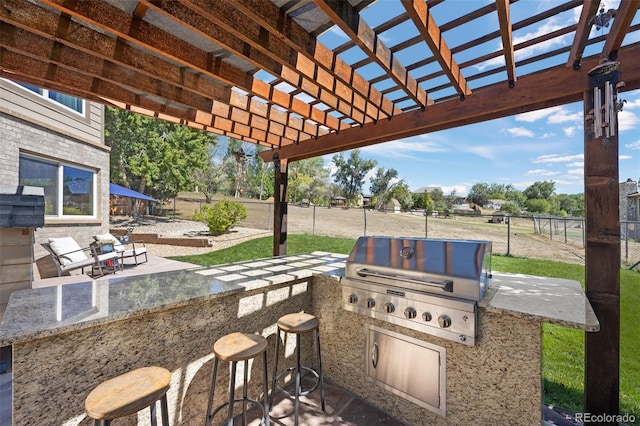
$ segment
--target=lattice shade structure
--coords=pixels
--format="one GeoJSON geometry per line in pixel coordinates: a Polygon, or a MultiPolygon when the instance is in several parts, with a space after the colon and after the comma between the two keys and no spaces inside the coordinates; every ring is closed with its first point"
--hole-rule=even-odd
{"type": "MultiPolygon", "coordinates": [[[[280,153],[280,159],[296,160],[580,100],[587,72],[602,56],[624,62],[625,90],[640,87],[640,68],[632,65],[640,50],[638,43],[623,45],[627,34],[638,39],[637,0],[622,0],[610,26],[589,38],[600,4],[596,1],[570,0],[552,7],[539,5],[537,14],[523,16],[526,2],[499,0],[492,2],[425,0],[371,1],[193,0],[129,1],[4,0],[0,13],[2,25],[0,75],[9,78],[266,146],[280,153]],[[533,24],[549,23],[553,30],[538,36],[529,33],[533,24]],[[340,44],[322,35],[329,30],[341,33],[340,44]],[[449,34],[466,41],[458,45],[448,42],[449,34]],[[594,56],[581,66],[583,53],[588,51],[594,56]],[[390,46],[384,40],[402,40],[390,46]],[[568,37],[573,43],[557,42],[568,37]]],[[[271,160],[273,152],[267,151],[262,157],[271,160]]]]}

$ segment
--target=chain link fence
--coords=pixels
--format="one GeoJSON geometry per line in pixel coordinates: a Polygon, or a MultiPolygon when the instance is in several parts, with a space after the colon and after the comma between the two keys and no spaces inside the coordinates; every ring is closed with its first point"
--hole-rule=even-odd
{"type": "MultiPolygon", "coordinates": [[[[487,215],[454,214],[447,216],[434,213],[427,215],[422,211],[401,212],[390,210],[377,210],[358,208],[294,205],[288,205],[286,232],[292,233],[354,238],[365,235],[484,240],[491,240],[493,253],[498,254],[571,263],[584,264],[585,254],[584,218],[504,216],[498,213],[487,215]]],[[[243,204],[249,215],[238,226],[257,229],[273,230],[273,203],[235,198],[236,202],[243,204]]],[[[640,261],[640,222],[636,221],[621,222],[621,265],[626,268],[640,261]]],[[[193,213],[204,202],[192,200],[190,205],[180,207],[180,217],[190,218],[193,213]]]]}

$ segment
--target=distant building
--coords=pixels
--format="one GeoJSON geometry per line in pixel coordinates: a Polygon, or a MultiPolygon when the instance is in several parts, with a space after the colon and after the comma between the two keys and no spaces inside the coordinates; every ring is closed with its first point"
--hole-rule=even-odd
{"type": "Polygon", "coordinates": [[[396,213],[400,213],[401,211],[401,205],[400,203],[397,199],[393,198],[387,202],[384,207],[385,211],[385,212],[396,213]]]}
{"type": "Polygon", "coordinates": [[[430,195],[434,190],[438,190],[442,191],[441,187],[437,186],[428,186],[424,187],[420,187],[413,191],[411,192],[414,194],[422,194],[426,192],[428,192],[430,195]]]}
{"type": "Polygon", "coordinates": [[[628,178],[626,182],[620,183],[619,198],[620,196],[620,221],[636,221],[640,220],[640,193],[638,189],[638,182],[628,178]]]}
{"type": "Polygon", "coordinates": [[[484,206],[488,209],[493,210],[500,210],[500,209],[504,204],[508,203],[508,201],[501,199],[489,199],[486,205],[484,206]]]}

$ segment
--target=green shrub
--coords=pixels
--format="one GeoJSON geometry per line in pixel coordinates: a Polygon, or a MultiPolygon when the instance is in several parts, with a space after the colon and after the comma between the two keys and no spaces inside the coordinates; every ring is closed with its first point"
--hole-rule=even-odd
{"type": "Polygon", "coordinates": [[[240,221],[247,217],[247,213],[246,209],[243,205],[224,199],[210,207],[205,205],[195,212],[193,219],[200,222],[207,224],[209,231],[212,235],[220,235],[226,232],[240,221]]]}

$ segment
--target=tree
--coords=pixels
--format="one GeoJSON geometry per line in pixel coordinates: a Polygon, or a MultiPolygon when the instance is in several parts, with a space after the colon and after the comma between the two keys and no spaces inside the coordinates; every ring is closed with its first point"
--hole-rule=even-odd
{"type": "Polygon", "coordinates": [[[525,203],[528,212],[533,213],[548,213],[551,208],[551,204],[548,200],[544,199],[528,199],[525,203]]]}
{"type": "Polygon", "coordinates": [[[517,206],[520,207],[524,206],[524,202],[526,201],[526,196],[520,191],[516,189],[513,185],[510,184],[505,186],[505,199],[511,202],[517,206]]]}
{"type": "Polygon", "coordinates": [[[110,164],[111,181],[152,196],[158,199],[168,199],[176,196],[179,191],[193,187],[195,170],[206,168],[210,160],[209,155],[211,146],[217,143],[217,136],[199,130],[136,114],[129,111],[107,107],[105,114],[105,143],[111,147],[110,164]]]}
{"type": "Polygon", "coordinates": [[[398,172],[394,169],[390,169],[386,170],[383,168],[379,168],[376,170],[376,174],[371,180],[370,191],[373,196],[379,196],[383,194],[388,190],[392,180],[397,178],[398,172]]]}
{"type": "Polygon", "coordinates": [[[290,201],[297,202],[306,199],[313,203],[317,204],[325,191],[328,183],[329,172],[324,166],[324,162],[321,156],[293,162],[288,165],[289,177],[288,192],[290,201]]]}
{"type": "Polygon", "coordinates": [[[524,190],[524,194],[528,200],[537,199],[550,200],[552,195],[555,193],[555,181],[538,181],[533,184],[524,190]]]}
{"type": "Polygon", "coordinates": [[[467,197],[467,201],[475,204],[483,208],[488,202],[489,197],[488,196],[489,190],[489,186],[485,183],[476,183],[471,188],[467,197]]]}
{"type": "Polygon", "coordinates": [[[360,150],[356,149],[351,151],[350,157],[345,160],[343,152],[333,156],[332,161],[337,169],[333,179],[340,187],[343,192],[348,204],[353,204],[356,196],[361,190],[364,183],[364,178],[369,171],[378,163],[374,160],[366,160],[360,157],[360,150]]]}
{"type": "Polygon", "coordinates": [[[508,202],[501,206],[499,211],[507,213],[511,215],[519,216],[521,213],[520,208],[516,205],[512,203],[508,202]]]}
{"type": "Polygon", "coordinates": [[[402,210],[410,210],[413,205],[413,199],[410,191],[408,186],[403,179],[392,186],[388,192],[388,198],[390,199],[395,198],[400,203],[402,210]]]}

